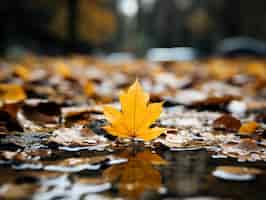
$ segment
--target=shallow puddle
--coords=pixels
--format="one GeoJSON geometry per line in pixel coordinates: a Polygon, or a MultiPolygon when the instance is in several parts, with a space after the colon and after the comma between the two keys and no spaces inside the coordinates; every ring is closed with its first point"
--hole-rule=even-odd
{"type": "Polygon", "coordinates": [[[35,163],[7,163],[1,167],[0,176],[0,194],[2,199],[32,199],[36,200],[53,199],[154,199],[198,199],[202,200],[215,199],[264,199],[266,179],[262,171],[266,169],[265,163],[238,163],[234,160],[214,159],[205,150],[183,151],[176,151],[162,150],[156,153],[144,147],[142,143],[132,147],[128,147],[124,150],[117,150],[111,154],[107,152],[93,152],[83,151],[78,153],[68,152],[56,152],[52,158],[43,159],[35,163]]]}

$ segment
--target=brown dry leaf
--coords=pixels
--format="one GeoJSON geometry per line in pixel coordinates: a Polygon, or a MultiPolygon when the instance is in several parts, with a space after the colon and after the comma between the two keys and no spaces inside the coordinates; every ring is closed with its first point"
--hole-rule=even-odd
{"type": "Polygon", "coordinates": [[[128,158],[128,162],[123,164],[113,166],[105,170],[103,174],[105,178],[109,181],[114,182],[118,181],[118,188],[121,195],[135,199],[138,199],[144,191],[149,190],[154,190],[158,189],[161,185],[161,176],[159,171],[152,166],[159,164],[164,164],[167,162],[158,156],[154,156],[149,150],[144,152],[140,152],[135,155],[131,155],[127,152],[125,152],[120,156],[125,156],[128,158]]]}
{"type": "Polygon", "coordinates": [[[266,148],[257,144],[257,141],[254,139],[246,138],[248,139],[242,139],[238,142],[240,143],[231,143],[221,144],[218,146],[222,149],[217,152],[220,153],[226,156],[238,159],[238,161],[257,161],[261,160],[266,161],[266,153],[265,155],[266,148]]]}
{"type": "Polygon", "coordinates": [[[35,130],[34,126],[39,127],[37,126],[46,127],[53,127],[59,124],[59,120],[61,112],[60,107],[61,106],[53,102],[41,102],[36,101],[36,103],[27,103],[22,106],[21,111],[20,113],[19,111],[19,118],[20,122],[24,127],[28,124],[30,129],[35,130]]]}
{"type": "Polygon", "coordinates": [[[26,95],[23,88],[19,85],[13,84],[0,84],[0,101],[3,101],[7,103],[12,103],[21,101],[25,99],[26,97],[26,95]]]}
{"type": "Polygon", "coordinates": [[[22,105],[22,103],[12,103],[8,104],[3,104],[3,105],[0,109],[1,110],[6,112],[11,115],[14,119],[17,117],[17,114],[22,105]]]}
{"type": "Polygon", "coordinates": [[[204,100],[200,101],[193,102],[190,106],[190,107],[195,108],[206,110],[226,110],[229,103],[234,100],[241,100],[241,97],[237,96],[227,95],[221,97],[211,96],[204,100]]]}
{"type": "Polygon", "coordinates": [[[9,133],[9,132],[16,131],[23,131],[22,127],[19,124],[16,120],[16,119],[12,117],[9,113],[0,110],[0,135],[5,135],[9,133]]]}
{"type": "Polygon", "coordinates": [[[219,129],[231,132],[237,132],[241,126],[241,124],[240,120],[235,118],[235,117],[225,114],[227,115],[223,115],[215,120],[213,123],[213,128],[215,129],[219,129]]]}
{"type": "Polygon", "coordinates": [[[90,130],[85,128],[79,127],[73,127],[71,128],[61,128],[54,131],[53,134],[49,139],[50,142],[52,142],[65,146],[85,146],[83,147],[90,146],[108,146],[109,143],[106,138],[103,137],[96,134],[90,130]]]}
{"type": "Polygon", "coordinates": [[[263,114],[259,114],[255,117],[255,121],[257,122],[266,124],[266,114],[265,114],[261,113],[263,114]]]}
{"type": "Polygon", "coordinates": [[[102,106],[95,105],[89,106],[85,105],[86,106],[83,106],[65,107],[61,109],[63,121],[67,126],[70,125],[70,126],[74,124],[75,125],[85,125],[92,121],[92,120],[99,119],[104,119],[102,106]]]}
{"type": "Polygon", "coordinates": [[[37,98],[37,99],[41,97],[44,98],[50,97],[56,95],[56,91],[55,88],[52,87],[48,85],[41,85],[30,83],[28,83],[24,85],[24,87],[27,93],[32,95],[30,96],[33,98],[37,98]]]}
{"type": "Polygon", "coordinates": [[[244,135],[249,135],[255,133],[256,131],[260,126],[259,124],[253,121],[249,121],[251,122],[247,122],[243,124],[242,124],[239,130],[239,134],[244,135]]]}
{"type": "Polygon", "coordinates": [[[238,174],[261,174],[262,172],[261,170],[254,168],[241,167],[233,166],[219,166],[217,169],[229,172],[229,173],[238,174]]]}
{"type": "Polygon", "coordinates": [[[63,119],[64,118],[74,117],[86,112],[96,114],[103,114],[103,110],[102,106],[95,105],[89,106],[85,105],[87,106],[81,106],[67,107],[63,107],[61,110],[63,119]]]}
{"type": "Polygon", "coordinates": [[[115,108],[108,106],[104,106],[104,114],[111,125],[104,127],[107,132],[115,136],[126,138],[135,138],[135,137],[143,139],[147,141],[156,138],[164,132],[164,128],[150,128],[151,124],[155,122],[160,115],[162,111],[162,103],[158,103],[148,104],[149,100],[149,95],[143,91],[142,87],[136,79],[134,84],[125,92],[121,92],[120,98],[121,108],[122,106],[121,112],[115,108]]]}

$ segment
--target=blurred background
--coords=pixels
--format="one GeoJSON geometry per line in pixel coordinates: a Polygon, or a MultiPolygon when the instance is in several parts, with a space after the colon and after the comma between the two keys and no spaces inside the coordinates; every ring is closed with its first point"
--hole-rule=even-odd
{"type": "Polygon", "coordinates": [[[266,27],[264,22],[266,21],[266,0],[255,0],[251,1],[245,0],[141,0],[16,0],[2,0],[0,8],[0,51],[1,55],[19,54],[25,52],[31,52],[52,55],[56,55],[76,53],[100,54],[108,54],[112,52],[127,52],[131,55],[146,56],[153,58],[164,54],[178,60],[177,54],[187,59],[200,55],[231,55],[239,53],[245,53],[265,56],[266,27]]]}

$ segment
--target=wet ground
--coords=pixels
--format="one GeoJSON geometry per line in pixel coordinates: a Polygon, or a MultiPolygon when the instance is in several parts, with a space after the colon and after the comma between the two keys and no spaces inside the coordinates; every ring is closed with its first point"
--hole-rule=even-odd
{"type": "Polygon", "coordinates": [[[265,191],[266,179],[264,174],[257,175],[250,180],[239,181],[225,180],[216,177],[212,175],[213,171],[219,166],[223,165],[230,166],[250,167],[265,170],[266,167],[264,163],[240,163],[230,159],[214,159],[206,150],[186,151],[176,151],[176,152],[165,150],[156,153],[139,145],[133,147],[129,147],[125,150],[118,150],[112,153],[113,157],[104,157],[111,154],[108,152],[93,153],[86,151],[69,153],[63,152],[57,152],[50,159],[39,161],[47,167],[43,170],[36,164],[28,165],[24,165],[13,163],[11,170],[9,162],[1,166],[0,175],[0,179],[2,186],[0,192],[5,193],[4,199],[103,199],[144,199],[148,200],[153,199],[185,199],[189,200],[193,199],[197,200],[223,199],[256,200],[265,199],[265,191]],[[83,159],[92,158],[92,161],[84,160],[79,163],[75,158],[83,159]],[[71,167],[67,169],[67,165],[71,167]]]}
{"type": "MultiPolygon", "coordinates": [[[[110,63],[97,58],[79,56],[69,57],[42,57],[30,55],[20,60],[2,60],[0,64],[0,199],[65,200],[95,200],[130,199],[153,200],[159,199],[170,200],[254,200],[264,200],[266,192],[265,164],[266,160],[266,77],[266,61],[246,58],[232,59],[216,58],[198,61],[169,63],[152,63],[138,60],[127,63],[110,63]],[[142,88],[150,95],[150,103],[165,102],[163,111],[158,119],[149,120],[145,130],[163,129],[157,137],[148,138],[152,141],[144,143],[138,139],[149,140],[143,134],[136,134],[136,127],[129,131],[123,127],[117,131],[107,131],[106,125],[113,125],[113,121],[104,110],[106,104],[123,113],[126,106],[119,102],[119,94],[135,82],[137,76],[142,88]]],[[[131,121],[135,124],[137,104],[133,103],[134,117],[131,121]]],[[[154,115],[154,112],[145,110],[141,117],[154,115]]],[[[125,121],[115,120],[118,128],[125,121]]],[[[140,95],[134,95],[133,99],[140,95]]]]}

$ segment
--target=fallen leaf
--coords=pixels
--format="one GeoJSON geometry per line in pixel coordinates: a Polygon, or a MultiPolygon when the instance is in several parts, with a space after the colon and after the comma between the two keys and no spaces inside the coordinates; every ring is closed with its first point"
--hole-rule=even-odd
{"type": "Polygon", "coordinates": [[[253,76],[260,78],[260,77],[263,78],[264,78],[264,74],[266,73],[266,68],[264,64],[265,63],[259,62],[252,62],[248,64],[247,63],[246,70],[245,68],[247,74],[253,76]]]}
{"type": "Polygon", "coordinates": [[[85,95],[87,95],[89,97],[93,96],[95,93],[95,86],[93,82],[92,81],[88,81],[84,84],[83,88],[85,95]]]}
{"type": "Polygon", "coordinates": [[[222,115],[222,116],[216,119],[213,123],[213,128],[218,129],[220,129],[231,132],[237,132],[241,126],[241,123],[239,119],[237,119],[234,117],[230,115],[222,115]]]}
{"type": "Polygon", "coordinates": [[[16,75],[25,81],[29,80],[31,74],[30,70],[26,67],[22,65],[16,65],[14,68],[14,74],[16,75]]]}
{"type": "Polygon", "coordinates": [[[22,106],[20,111],[19,111],[17,116],[18,116],[19,123],[26,129],[32,130],[33,131],[37,130],[41,130],[44,128],[55,128],[59,123],[60,113],[61,115],[60,105],[57,104],[53,102],[48,102],[50,101],[44,102],[40,101],[40,102],[37,101],[33,103],[26,103],[22,106]]]}
{"type": "Polygon", "coordinates": [[[239,134],[244,135],[249,135],[255,133],[256,131],[260,126],[259,124],[253,121],[249,121],[251,122],[247,122],[243,124],[242,124],[239,130],[239,134]]]}
{"type": "Polygon", "coordinates": [[[5,135],[9,133],[9,132],[16,131],[23,131],[22,127],[19,124],[16,120],[15,118],[14,118],[8,113],[4,111],[0,111],[0,135],[5,135]]]}
{"type": "Polygon", "coordinates": [[[98,105],[89,106],[86,105],[82,106],[77,106],[69,107],[65,107],[61,109],[62,115],[62,120],[66,125],[70,125],[71,126],[73,124],[85,125],[91,122],[92,120],[97,119],[104,119],[102,106],[96,106],[98,105]]]}
{"type": "Polygon", "coordinates": [[[109,144],[108,143],[107,139],[102,136],[99,136],[94,133],[90,130],[85,128],[79,127],[73,127],[71,128],[64,128],[58,129],[53,132],[53,136],[49,137],[49,142],[53,142],[64,146],[106,146],[109,144]]]}
{"type": "Polygon", "coordinates": [[[219,146],[218,154],[221,153],[221,155],[225,155],[227,157],[235,158],[239,161],[257,161],[261,160],[266,161],[266,156],[265,154],[266,148],[260,145],[258,145],[256,140],[248,138],[244,139],[242,139],[237,143],[228,143],[222,144],[222,142],[219,146]]]}
{"type": "Polygon", "coordinates": [[[63,107],[61,110],[62,113],[62,117],[65,118],[77,116],[83,113],[87,113],[86,112],[90,113],[99,114],[103,114],[103,111],[102,106],[96,106],[98,105],[93,106],[89,106],[85,105],[83,106],[79,106],[67,107],[63,107]]]}
{"type": "Polygon", "coordinates": [[[120,102],[122,107],[121,112],[115,108],[108,106],[104,106],[104,114],[110,123],[111,124],[103,128],[106,130],[106,131],[115,136],[127,138],[141,138],[147,141],[156,138],[164,132],[164,128],[150,128],[151,124],[159,117],[162,111],[162,103],[156,103],[148,104],[149,98],[149,94],[145,93],[137,80],[126,92],[122,92],[120,96],[120,102]]]}
{"type": "Polygon", "coordinates": [[[1,110],[6,112],[11,115],[14,119],[17,117],[17,114],[19,110],[22,105],[22,103],[11,103],[9,104],[3,104],[3,105],[0,109],[1,110]]]}
{"type": "Polygon", "coordinates": [[[222,179],[232,181],[247,181],[252,180],[256,178],[256,175],[258,175],[262,173],[262,170],[254,168],[243,167],[233,166],[218,166],[212,174],[216,177],[222,179]]]}
{"type": "Polygon", "coordinates": [[[57,74],[65,78],[70,78],[72,75],[72,73],[69,67],[69,65],[68,67],[65,63],[61,62],[56,62],[55,66],[55,70],[56,74],[57,74]]]}
{"type": "Polygon", "coordinates": [[[238,96],[226,95],[224,96],[219,97],[215,96],[211,96],[207,98],[204,100],[193,102],[189,107],[198,109],[203,110],[212,110],[216,111],[223,110],[221,111],[227,110],[227,106],[228,106],[230,102],[241,99],[242,98],[238,96]]]}
{"type": "Polygon", "coordinates": [[[230,78],[234,76],[237,72],[238,68],[237,68],[233,66],[233,67],[227,64],[226,61],[217,59],[216,60],[212,60],[209,64],[208,69],[209,75],[214,78],[220,80],[225,80],[230,78]]]}
{"type": "Polygon", "coordinates": [[[263,114],[259,114],[255,117],[255,121],[257,122],[266,124],[266,114],[265,114],[261,113],[263,114]]]}
{"type": "Polygon", "coordinates": [[[26,97],[26,95],[23,88],[19,85],[13,84],[0,84],[0,101],[3,101],[7,103],[12,103],[21,101],[25,99],[26,97]]]}

